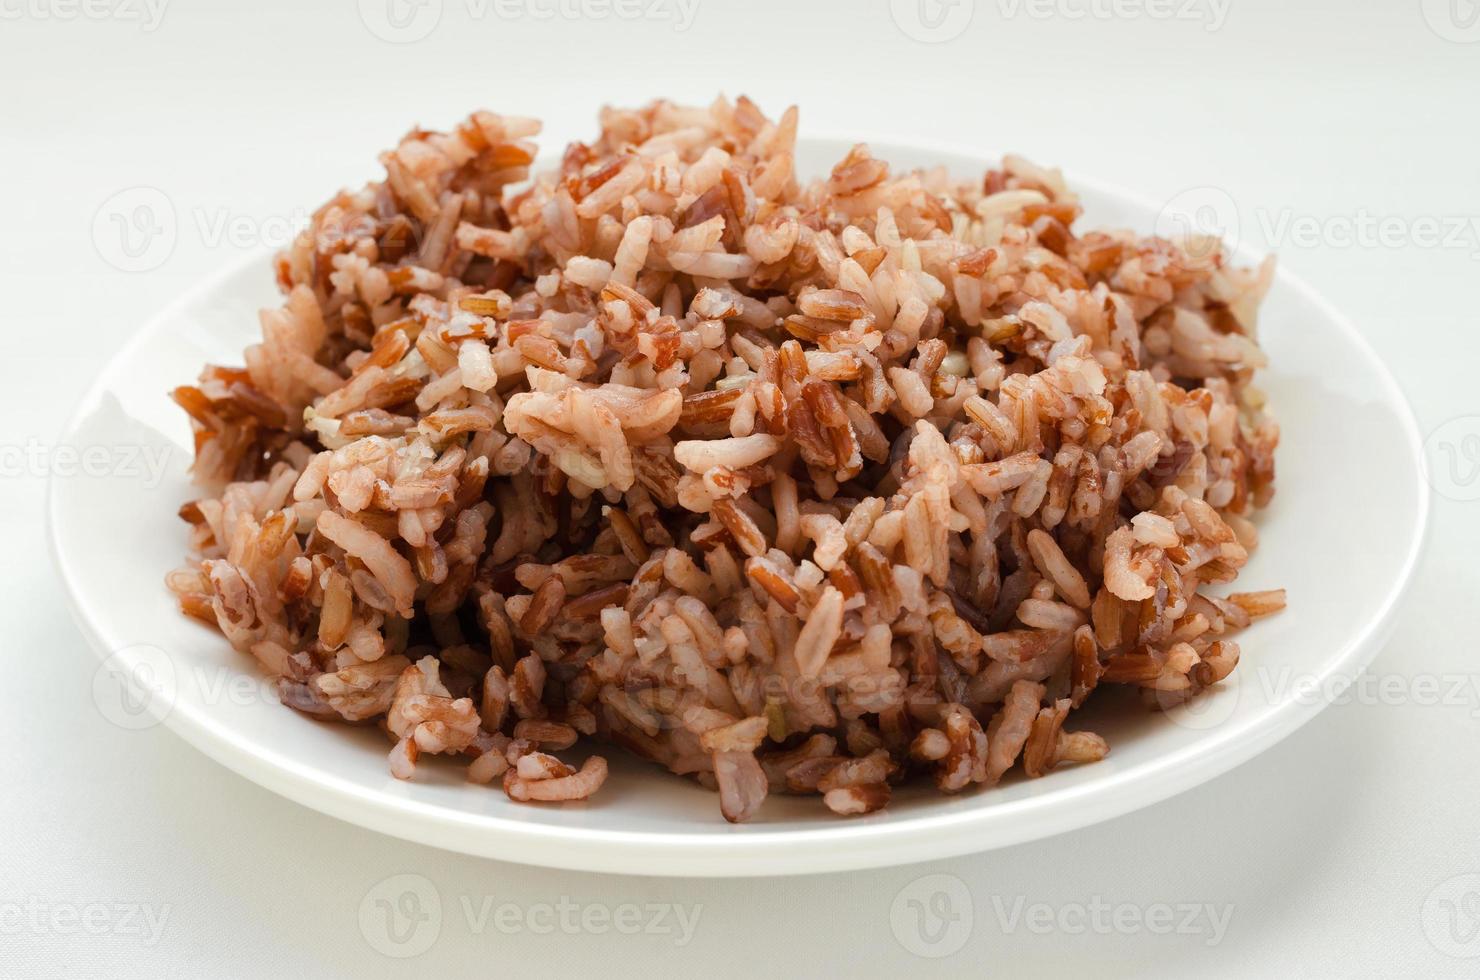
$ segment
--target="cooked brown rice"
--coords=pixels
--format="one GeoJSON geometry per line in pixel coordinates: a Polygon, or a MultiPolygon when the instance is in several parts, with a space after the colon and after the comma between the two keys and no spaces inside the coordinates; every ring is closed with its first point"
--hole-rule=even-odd
{"type": "Polygon", "coordinates": [[[1235,578],[1258,537],[1248,516],[1271,497],[1277,429],[1250,378],[1265,359],[1255,341],[1255,314],[1273,271],[1232,268],[1220,248],[1073,228],[1081,208],[1059,173],[1011,156],[978,180],[956,183],[942,169],[898,174],[860,144],[819,181],[796,172],[796,108],[772,122],[746,99],[604,111],[597,140],[568,146],[556,171],[528,180],[538,122],[479,111],[450,134],[414,130],[382,158],[386,180],[335,196],[275,264],[285,304],[261,314],[262,337],[238,368],[212,366],[174,397],[193,419],[201,498],[182,508],[197,559],[168,579],[186,612],[215,626],[277,678],[282,702],[315,718],[378,724],[389,736],[391,772],[411,779],[422,754],[461,754],[476,783],[499,779],[512,800],[584,800],[607,778],[601,756],[574,767],[557,757],[584,737],[617,744],[716,789],[726,819],[749,819],[769,792],[815,794],[840,815],[878,811],[900,780],[927,773],[945,793],[1104,757],[1105,741],[1064,725],[1100,683],[1136,686],[1153,707],[1171,706],[1226,678],[1240,655],[1229,634],[1284,605],[1283,592],[1205,595],[1235,578]]]}

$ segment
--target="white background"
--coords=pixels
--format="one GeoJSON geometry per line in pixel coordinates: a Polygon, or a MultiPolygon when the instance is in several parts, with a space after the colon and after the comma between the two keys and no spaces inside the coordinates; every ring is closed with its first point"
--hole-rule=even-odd
{"type": "Polygon", "coordinates": [[[156,22],[140,0],[0,0],[0,324],[0,463],[1,591],[7,605],[0,736],[0,976],[220,977],[701,973],[705,975],[1122,975],[1475,975],[1479,953],[1480,848],[1476,593],[1480,473],[1462,467],[1440,482],[1427,555],[1372,684],[1257,760],[1182,797],[1089,830],[952,862],[857,874],[771,880],[695,881],[589,876],[470,859],[365,832],[277,798],[210,762],[165,729],[123,733],[97,714],[88,692],[96,661],[72,625],[44,552],[44,467],[25,462],[16,447],[51,449],[74,400],[132,330],[187,286],[245,250],[280,243],[287,227],[339,187],[375,176],[374,155],[413,123],[446,127],[476,106],[543,117],[558,138],[589,131],[599,103],[748,93],[773,113],[795,100],[812,131],[918,136],[1022,152],[1166,201],[1191,188],[1232,205],[1245,240],[1271,247],[1354,318],[1402,383],[1442,466],[1456,450],[1480,468],[1480,325],[1474,288],[1479,268],[1480,160],[1480,10],[1467,0],[1289,3],[1272,0],[980,0],[923,9],[946,19],[934,43],[914,1],[698,3],[686,30],[678,0],[641,0],[635,21],[551,0],[440,0],[440,15],[387,42],[386,0],[220,4],[169,0],[156,22]],[[416,960],[389,959],[360,923],[361,901],[397,874],[421,875],[442,903],[441,930],[416,960]],[[175,245],[145,272],[121,272],[107,208],[121,190],[155,187],[174,208],[175,245]],[[579,929],[583,910],[676,902],[699,921],[691,937],[579,929]],[[544,907],[566,900],[578,929],[535,935],[544,907]],[[907,901],[949,897],[954,921],[914,918],[907,901]],[[1186,925],[1179,906],[1206,904],[1231,919],[1216,935],[1204,911],[1186,925]],[[476,913],[507,904],[525,925],[515,930],[476,913]],[[1386,239],[1350,241],[1366,219],[1386,219],[1386,239]],[[1161,928],[1159,906],[1173,906],[1172,933],[1161,928]]]}

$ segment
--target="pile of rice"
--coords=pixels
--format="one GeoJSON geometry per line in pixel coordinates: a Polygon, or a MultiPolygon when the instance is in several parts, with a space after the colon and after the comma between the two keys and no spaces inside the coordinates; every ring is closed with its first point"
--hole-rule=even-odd
{"type": "Polygon", "coordinates": [[[385,181],[338,194],[275,264],[285,304],[261,313],[262,338],[239,367],[212,367],[173,395],[194,421],[200,499],[182,507],[196,559],[168,579],[185,612],[215,626],[277,679],[282,702],[315,718],[377,725],[389,735],[391,772],[410,779],[422,754],[461,755],[471,781],[500,782],[512,800],[584,800],[607,778],[602,756],[573,765],[556,756],[581,739],[615,743],[715,789],[727,820],[750,819],[769,793],[817,794],[840,815],[877,811],[903,779],[926,774],[947,794],[1104,757],[1106,742],[1065,722],[1101,684],[1133,685],[1153,707],[1170,707],[1225,679],[1240,658],[1232,633],[1285,604],[1282,591],[1206,595],[1236,577],[1258,538],[1248,516],[1271,498],[1277,430],[1250,378],[1265,360],[1255,341],[1256,310],[1274,271],[1232,268],[1218,243],[1175,243],[1119,231],[1073,231],[1080,207],[1059,173],[1014,157],[966,184],[939,170],[898,174],[860,144],[818,181],[795,170],[796,108],[772,122],[745,98],[707,106],[602,110],[599,138],[567,147],[557,171],[528,180],[538,122],[477,111],[451,134],[414,130],[382,158],[385,181]]]}

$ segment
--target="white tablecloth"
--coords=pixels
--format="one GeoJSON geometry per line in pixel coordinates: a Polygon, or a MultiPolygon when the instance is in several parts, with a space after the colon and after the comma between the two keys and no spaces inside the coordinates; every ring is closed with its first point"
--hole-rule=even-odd
{"type": "Polygon", "coordinates": [[[1475,672],[1480,501],[1473,448],[1480,433],[1478,318],[1480,31],[1464,4],[1223,0],[874,0],[847,4],[654,0],[384,0],[223,4],[187,0],[0,0],[2,374],[0,514],[7,550],[0,564],[9,625],[0,724],[0,976],[245,977],[689,972],[708,976],[946,974],[1244,975],[1298,968],[1303,975],[1475,975],[1480,956],[1480,685],[1475,672]],[[833,132],[917,135],[1023,152],[1164,199],[1192,187],[1215,188],[1235,205],[1245,239],[1271,247],[1354,318],[1406,388],[1425,431],[1454,452],[1414,591],[1373,671],[1381,679],[1250,764],[1172,801],[1085,831],[951,862],[848,875],[773,880],[691,881],[591,876],[475,860],[365,832],[280,799],[212,763],[168,731],[121,732],[98,714],[88,693],[96,661],[72,625],[44,552],[43,483],[71,403],[133,329],[174,295],[242,250],[276,242],[335,188],[375,176],[374,153],[415,122],[444,126],[478,104],[545,117],[559,134],[588,130],[597,105],[662,95],[706,102],[716,91],[747,92],[772,109],[800,101],[804,123],[833,132]],[[118,194],[143,185],[163,194],[175,213],[173,246],[120,252],[118,194]]]}

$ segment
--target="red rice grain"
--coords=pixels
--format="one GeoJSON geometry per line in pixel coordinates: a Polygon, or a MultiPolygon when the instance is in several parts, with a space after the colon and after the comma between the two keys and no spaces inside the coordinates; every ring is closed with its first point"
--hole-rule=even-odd
{"type": "Polygon", "coordinates": [[[186,614],[208,621],[276,678],[282,702],[312,717],[381,724],[394,776],[409,780],[423,757],[460,755],[474,784],[501,782],[510,800],[556,802],[588,799],[608,777],[606,759],[560,760],[583,737],[624,747],[715,789],[726,820],[751,819],[770,792],[817,794],[832,813],[860,816],[887,806],[895,782],[927,778],[948,794],[1103,758],[1105,740],[1064,725],[1104,685],[1132,685],[1152,707],[1171,707],[1228,678],[1240,656],[1234,632],[1285,607],[1284,590],[1209,594],[1237,577],[1259,535],[1251,517],[1272,497],[1277,430],[1252,379],[1263,363],[1255,317],[1273,268],[1237,269],[1222,250],[1075,226],[1079,201],[1057,172],[1011,156],[980,179],[956,183],[941,170],[897,172],[859,144],[821,181],[795,173],[796,109],[773,121],[744,100],[603,110],[596,140],[570,146],[553,172],[530,177],[538,122],[477,111],[450,134],[415,129],[382,158],[386,180],[334,196],[275,262],[284,305],[266,312],[242,367],[210,366],[173,396],[192,418],[201,498],[181,508],[194,559],[167,579],[186,614]]]}

